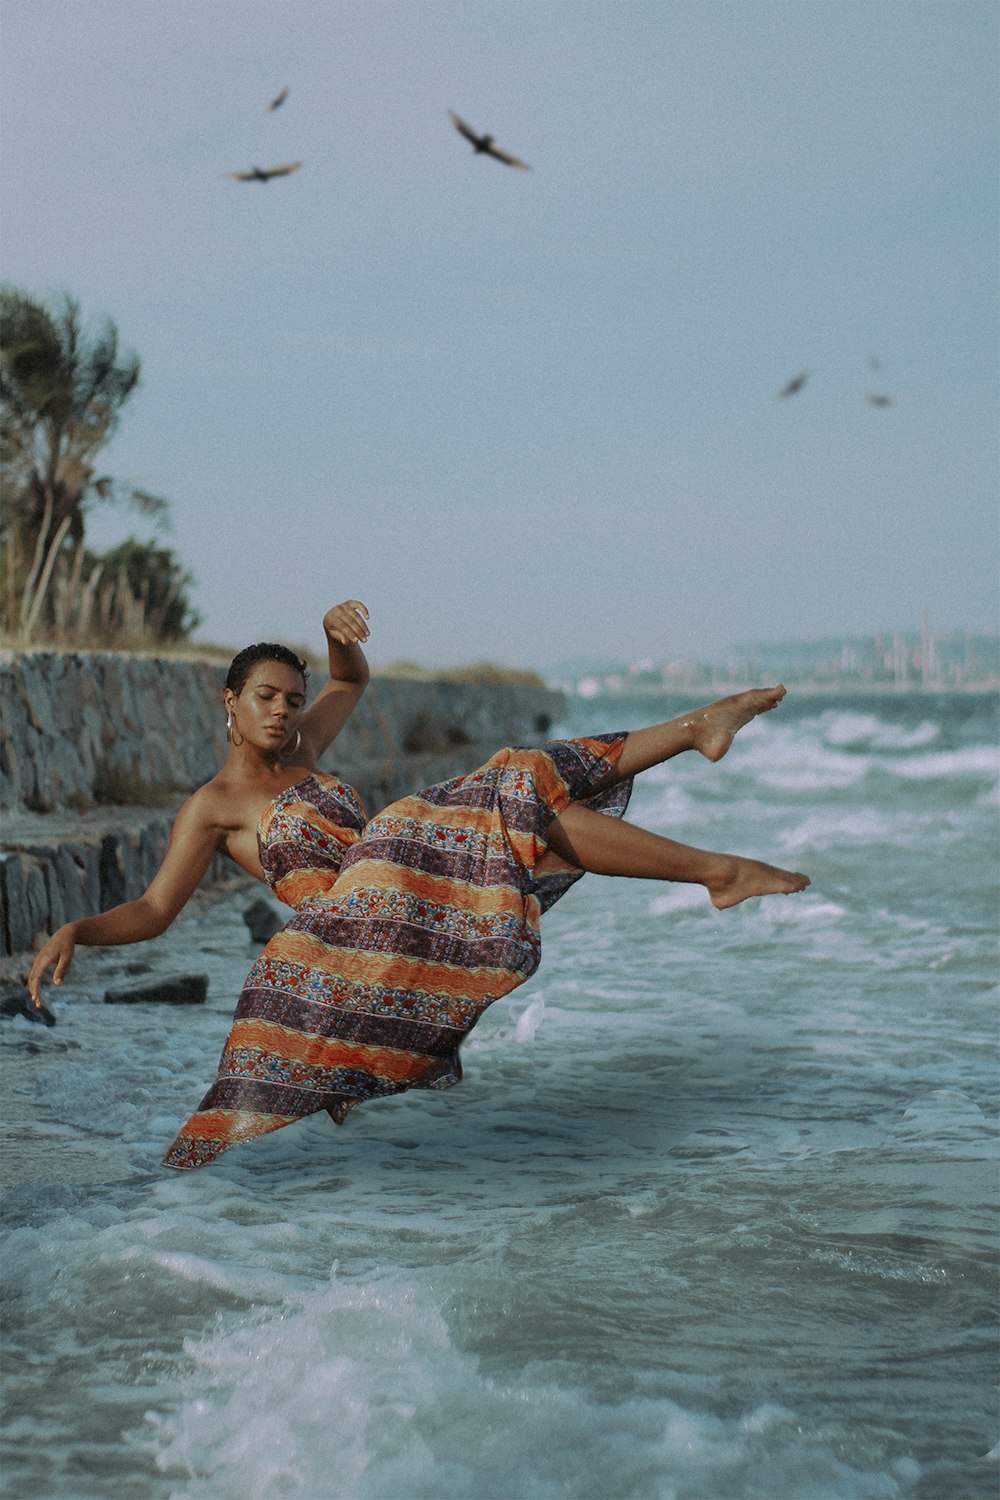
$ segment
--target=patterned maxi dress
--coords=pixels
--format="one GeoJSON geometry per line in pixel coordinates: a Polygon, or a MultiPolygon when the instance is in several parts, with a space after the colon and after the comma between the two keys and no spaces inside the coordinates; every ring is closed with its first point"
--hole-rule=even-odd
{"type": "Polygon", "coordinates": [[[522,983],[536,970],[540,956],[539,916],[581,876],[582,870],[536,876],[533,870],[547,848],[547,826],[573,800],[619,818],[629,802],[630,782],[597,790],[619,759],[625,735],[549,742],[539,749],[502,749],[478,770],[397,801],[368,822],[356,794],[334,776],[317,770],[277,796],[261,817],[258,836],[262,866],[272,891],[296,913],[264,949],[247,977],[213,1086],[166,1154],[163,1164],[180,1170],[200,1166],[232,1147],[324,1109],[340,1124],[357,1103],[414,1088],[445,1089],[461,1079],[458,1046],[490,1004],[522,983]]]}

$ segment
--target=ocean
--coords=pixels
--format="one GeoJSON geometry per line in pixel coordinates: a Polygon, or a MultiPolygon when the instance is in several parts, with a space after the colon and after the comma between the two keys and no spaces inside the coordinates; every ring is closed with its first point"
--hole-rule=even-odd
{"type": "MultiPolygon", "coordinates": [[[[684,842],[754,855],[811,875],[809,891],[716,912],[701,889],[586,876],[543,920],[543,963],[532,981],[488,1012],[463,1049],[465,1081],[450,1093],[414,1093],[360,1107],[341,1129],[318,1115],[187,1175],[164,1172],[158,1158],[211,1081],[237,993],[254,955],[242,917],[253,890],[194,904],[165,936],[142,948],[84,952],[54,1004],[57,1027],[4,1022],[3,1493],[10,1500],[891,1500],[994,1500],[997,1493],[997,700],[981,696],[795,697],[746,728],[719,765],[688,754],[639,778],[629,817],[684,842]],[[205,1007],[104,1006],[103,992],[130,962],[210,974],[205,1007]]],[[[691,708],[690,699],[644,697],[578,701],[565,733],[631,728],[691,708]]]]}

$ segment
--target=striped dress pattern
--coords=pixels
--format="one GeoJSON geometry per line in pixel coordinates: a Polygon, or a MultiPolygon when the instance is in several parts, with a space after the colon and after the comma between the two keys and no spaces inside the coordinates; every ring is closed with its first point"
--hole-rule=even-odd
{"type": "Polygon", "coordinates": [[[263,813],[257,835],[267,884],[296,913],[259,955],[244,986],[214,1083],[165,1156],[163,1165],[184,1170],[208,1163],[228,1149],[325,1109],[339,1125],[356,1104],[413,1088],[448,1089],[461,1079],[459,1045],[488,1006],[527,980],[540,960],[540,917],[584,872],[564,866],[558,873],[534,873],[547,848],[547,828],[569,803],[576,800],[610,816],[623,816],[632,783],[601,787],[620,757],[624,733],[501,750],[479,769],[395,802],[369,821],[355,792],[332,774],[315,771],[278,796],[263,813]]]}

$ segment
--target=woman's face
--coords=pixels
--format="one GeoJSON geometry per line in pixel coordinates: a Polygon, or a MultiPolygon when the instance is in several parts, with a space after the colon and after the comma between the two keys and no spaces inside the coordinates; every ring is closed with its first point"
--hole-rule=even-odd
{"type": "Polygon", "coordinates": [[[279,750],[294,734],[306,700],[304,680],[299,672],[284,663],[273,661],[263,661],[253,665],[239,696],[228,689],[225,694],[226,709],[232,716],[236,740],[243,739],[264,750],[279,750]]]}

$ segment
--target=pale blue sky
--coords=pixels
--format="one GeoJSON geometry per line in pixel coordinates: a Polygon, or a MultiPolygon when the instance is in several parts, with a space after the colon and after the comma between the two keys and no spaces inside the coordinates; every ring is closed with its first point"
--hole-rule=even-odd
{"type": "MultiPolygon", "coordinates": [[[[143,363],[143,382],[108,456],[107,469],[172,501],[172,544],[196,575],[203,638],[237,645],[262,637],[313,643],[326,604],[354,594],[371,605],[375,663],[410,657],[434,666],[485,658],[543,668],[567,656],[717,655],[734,642],[917,627],[995,629],[997,588],[997,6],[985,0],[526,0],[4,0],[2,32],[3,278],[37,295],[71,291],[90,318],[112,317],[143,363]],[[521,173],[474,154],[448,122],[449,107],[533,165],[521,173]],[[301,172],[265,185],[227,181],[227,171],[302,159],[301,172]],[[801,394],[781,402],[776,392],[802,369],[812,374],[801,394]],[[265,106],[284,84],[290,97],[273,115],[265,106]],[[885,391],[896,404],[880,410],[865,395],[885,391]]],[[[118,512],[91,529],[100,546],[142,527],[118,512]]]]}

